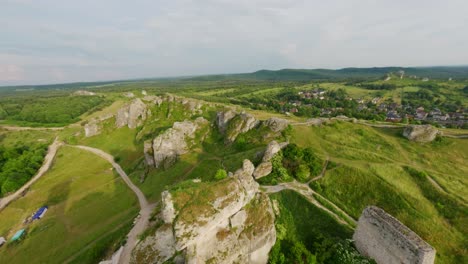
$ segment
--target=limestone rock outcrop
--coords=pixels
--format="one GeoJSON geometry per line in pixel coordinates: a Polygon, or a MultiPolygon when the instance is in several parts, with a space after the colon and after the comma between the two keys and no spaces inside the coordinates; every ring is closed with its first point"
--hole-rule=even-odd
{"type": "Polygon", "coordinates": [[[216,122],[218,126],[218,128],[221,133],[225,133],[227,126],[229,121],[236,116],[236,112],[235,112],[231,110],[226,110],[228,111],[222,111],[217,113],[217,117],[216,122]]]}
{"type": "Polygon", "coordinates": [[[97,94],[95,93],[90,91],[82,90],[77,90],[79,91],[75,91],[73,94],[73,95],[82,96],[93,96],[97,94]]]}
{"type": "Polygon", "coordinates": [[[272,170],[272,165],[271,160],[275,154],[277,154],[281,149],[285,147],[289,143],[285,142],[280,144],[276,141],[271,141],[267,146],[267,147],[263,155],[262,162],[256,168],[253,174],[256,180],[257,179],[266,176],[270,174],[272,170]]]}
{"type": "Polygon", "coordinates": [[[275,215],[269,197],[259,190],[259,186],[252,177],[254,166],[249,160],[245,160],[241,169],[237,170],[232,176],[217,182],[197,183],[185,189],[164,192],[162,198],[163,207],[160,216],[164,224],[152,235],[140,243],[133,252],[132,260],[135,264],[137,259],[146,263],[161,263],[170,258],[170,253],[180,252],[184,255],[185,263],[256,263],[260,264],[267,263],[269,251],[276,241],[276,232],[274,224],[275,215]],[[172,237],[166,226],[171,226],[172,237]]]}
{"type": "Polygon", "coordinates": [[[268,127],[274,132],[280,132],[287,128],[288,124],[289,126],[289,121],[287,120],[275,117],[273,117],[263,122],[263,125],[268,127]]]}
{"type": "Polygon", "coordinates": [[[147,107],[142,101],[142,100],[138,98],[133,100],[130,104],[125,106],[118,110],[115,123],[116,127],[120,128],[124,126],[128,126],[129,128],[133,129],[141,125],[144,120],[145,120],[149,114],[147,107]]]}
{"type": "Polygon", "coordinates": [[[158,96],[147,95],[143,97],[142,100],[146,102],[152,103],[159,106],[162,104],[163,100],[163,98],[158,96]]]}
{"type": "Polygon", "coordinates": [[[91,120],[91,121],[86,124],[85,123],[84,129],[86,138],[87,137],[89,137],[94,136],[100,134],[101,130],[100,132],[101,129],[98,121],[94,119],[91,120]]]}
{"type": "Polygon", "coordinates": [[[403,132],[403,136],[407,138],[411,141],[420,142],[424,143],[433,141],[440,132],[439,131],[439,130],[434,127],[430,125],[410,125],[405,128],[403,132]]]}
{"type": "Polygon", "coordinates": [[[256,127],[260,123],[255,117],[250,114],[244,112],[239,114],[231,110],[226,111],[217,113],[217,124],[220,132],[225,134],[226,138],[226,143],[230,143],[234,142],[238,135],[246,132],[256,127]]]}
{"type": "Polygon", "coordinates": [[[151,143],[145,142],[145,156],[148,165],[153,165],[157,168],[167,168],[173,164],[177,160],[178,156],[186,153],[189,149],[190,145],[195,144],[191,141],[195,137],[195,133],[200,126],[208,124],[207,120],[199,116],[195,121],[190,121],[186,120],[182,122],[174,122],[173,127],[167,130],[155,138],[151,143]]]}
{"type": "Polygon", "coordinates": [[[435,249],[426,242],[415,233],[396,219],[378,207],[372,206],[365,208],[359,219],[358,225],[353,236],[357,250],[363,255],[374,259],[378,264],[391,264],[395,263],[412,264],[433,264],[435,259],[435,249]]]}

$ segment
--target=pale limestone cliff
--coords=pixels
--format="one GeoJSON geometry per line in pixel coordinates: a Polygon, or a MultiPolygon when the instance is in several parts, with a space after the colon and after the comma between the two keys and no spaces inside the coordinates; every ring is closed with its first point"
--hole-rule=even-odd
{"type": "Polygon", "coordinates": [[[217,113],[217,117],[216,122],[218,126],[219,131],[224,134],[225,132],[229,121],[236,116],[236,112],[235,112],[231,110],[226,110],[228,111],[222,111],[217,113]]]}
{"type": "Polygon", "coordinates": [[[281,149],[285,147],[289,143],[285,142],[280,144],[276,141],[271,141],[267,146],[267,147],[263,155],[262,162],[257,167],[254,172],[253,175],[256,179],[266,176],[270,174],[272,170],[272,165],[271,160],[281,149]]]}
{"type": "Polygon", "coordinates": [[[289,121],[279,118],[273,117],[263,122],[263,125],[268,127],[274,132],[280,132],[287,128],[288,124],[289,126],[289,121]]]}
{"type": "Polygon", "coordinates": [[[94,136],[100,134],[101,130],[98,120],[93,119],[84,126],[85,136],[88,137],[94,136]]]}
{"type": "Polygon", "coordinates": [[[239,134],[247,132],[252,129],[258,126],[259,122],[255,117],[245,112],[241,113],[237,113],[231,110],[220,112],[217,113],[217,118],[216,122],[218,126],[219,131],[225,135],[227,144],[233,143],[239,134]]]}
{"type": "Polygon", "coordinates": [[[115,124],[118,129],[122,127],[127,126],[132,129],[140,126],[150,113],[148,111],[146,106],[140,98],[136,98],[129,104],[119,109],[116,115],[116,119],[115,124]]]}
{"type": "Polygon", "coordinates": [[[244,160],[242,168],[235,172],[232,176],[220,181],[207,183],[198,183],[185,189],[164,192],[162,198],[163,207],[160,216],[164,224],[151,236],[142,241],[133,252],[132,263],[161,263],[172,257],[171,253],[179,252],[183,254],[177,258],[182,259],[184,263],[267,263],[269,251],[276,241],[276,233],[274,225],[274,212],[270,201],[267,195],[259,191],[259,186],[251,176],[255,168],[250,161],[244,160]]]}
{"type": "Polygon", "coordinates": [[[164,132],[153,140],[150,148],[150,143],[145,142],[145,156],[148,165],[153,165],[157,168],[167,168],[175,162],[180,155],[184,154],[189,150],[190,146],[194,144],[193,140],[197,129],[204,125],[208,124],[207,120],[201,117],[193,121],[174,122],[173,127],[164,132]],[[150,156],[152,152],[152,161],[150,156]]]}

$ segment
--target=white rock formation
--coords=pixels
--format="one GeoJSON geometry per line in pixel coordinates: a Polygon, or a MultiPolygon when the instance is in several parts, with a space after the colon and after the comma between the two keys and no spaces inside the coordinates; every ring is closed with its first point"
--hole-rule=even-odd
{"type": "Polygon", "coordinates": [[[217,115],[216,123],[217,123],[219,130],[221,133],[225,133],[227,126],[229,121],[236,116],[236,114],[235,112],[231,110],[227,110],[227,111],[218,112],[217,115]]]}
{"type": "Polygon", "coordinates": [[[262,124],[268,127],[274,132],[280,132],[284,130],[289,124],[289,121],[284,119],[273,117],[267,120],[262,124]]]}
{"type": "Polygon", "coordinates": [[[88,137],[94,136],[100,134],[101,131],[100,126],[98,121],[94,119],[92,119],[84,126],[85,136],[88,137]]]}
{"type": "Polygon", "coordinates": [[[266,176],[270,174],[272,170],[272,165],[271,160],[281,149],[285,147],[289,143],[285,142],[280,144],[279,143],[275,141],[271,141],[267,146],[263,156],[262,161],[257,167],[254,172],[253,175],[256,179],[266,176]]]}
{"type": "Polygon", "coordinates": [[[115,124],[118,129],[124,126],[127,126],[132,129],[137,127],[141,125],[144,120],[146,120],[148,114],[146,105],[142,101],[142,100],[136,97],[130,104],[125,106],[118,110],[116,117],[116,122],[115,124]]]}
{"type": "Polygon", "coordinates": [[[75,91],[73,94],[73,95],[82,96],[93,96],[97,94],[95,93],[90,91],[82,90],[77,90],[79,91],[75,91]]]}
{"type": "Polygon", "coordinates": [[[217,121],[220,132],[221,130],[225,134],[226,138],[226,143],[233,143],[239,134],[247,132],[252,129],[256,127],[260,122],[253,116],[247,113],[234,114],[230,111],[226,112],[222,112],[222,114],[218,113],[218,117],[217,121]]]}
{"type": "Polygon", "coordinates": [[[255,263],[262,264],[267,263],[269,251],[276,241],[276,231],[274,225],[274,212],[270,201],[267,195],[259,191],[259,185],[254,181],[252,174],[255,168],[249,160],[244,160],[242,168],[236,171],[233,176],[217,182],[203,183],[188,190],[177,191],[173,196],[168,192],[163,193],[163,208],[161,214],[165,226],[172,226],[173,236],[168,233],[169,229],[157,230],[155,235],[147,238],[137,246],[133,253],[132,264],[138,260],[143,263],[161,263],[170,258],[170,252],[183,252],[185,263],[255,263]]]}
{"type": "Polygon", "coordinates": [[[186,153],[191,145],[190,140],[194,138],[196,130],[203,125],[207,125],[208,121],[201,117],[192,122],[192,121],[175,122],[172,127],[164,132],[153,140],[152,144],[153,162],[149,161],[148,153],[151,151],[148,147],[148,143],[146,144],[145,151],[148,165],[153,165],[157,168],[167,168],[173,164],[177,160],[178,156],[186,153]]]}
{"type": "Polygon", "coordinates": [[[403,132],[403,136],[407,138],[411,141],[420,142],[424,143],[433,141],[440,132],[439,131],[439,130],[430,125],[410,125],[405,128],[403,132]]]}
{"type": "Polygon", "coordinates": [[[134,93],[130,92],[126,92],[125,94],[124,92],[124,96],[128,98],[132,98],[135,97],[134,93]]]}

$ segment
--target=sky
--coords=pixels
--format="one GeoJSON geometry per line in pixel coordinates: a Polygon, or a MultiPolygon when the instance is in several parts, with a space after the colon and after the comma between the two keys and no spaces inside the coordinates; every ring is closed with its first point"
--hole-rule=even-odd
{"type": "Polygon", "coordinates": [[[165,0],[0,0],[0,85],[40,84],[192,75],[251,72],[262,69],[303,68],[328,68],[394,66],[468,65],[468,1],[464,0],[246,0],[165,0]]]}

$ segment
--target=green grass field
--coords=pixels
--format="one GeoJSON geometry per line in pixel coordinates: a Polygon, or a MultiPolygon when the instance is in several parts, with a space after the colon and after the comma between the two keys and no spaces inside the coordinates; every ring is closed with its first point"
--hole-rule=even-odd
{"type": "Polygon", "coordinates": [[[51,144],[58,131],[46,130],[36,130],[14,131],[3,130],[2,131],[0,127],[0,144],[6,147],[11,147],[17,145],[21,143],[28,144],[39,142],[40,143],[51,144]]]}
{"type": "Polygon", "coordinates": [[[70,147],[62,147],[58,153],[52,169],[33,185],[25,196],[12,203],[0,213],[0,235],[9,239],[18,230],[26,227],[28,231],[26,237],[18,243],[9,243],[0,249],[0,263],[63,263],[67,262],[84,263],[95,263],[108,252],[106,250],[114,244],[119,242],[125,235],[139,210],[136,198],[131,191],[114,171],[109,163],[88,152],[70,147]],[[49,209],[43,219],[35,221],[27,226],[22,224],[23,220],[43,205],[48,205],[49,209]]]}
{"type": "Polygon", "coordinates": [[[378,205],[407,225],[437,249],[437,263],[461,263],[467,260],[466,246],[468,210],[466,204],[468,167],[466,163],[468,156],[468,140],[444,138],[427,144],[411,142],[401,136],[402,129],[375,128],[344,122],[336,122],[322,127],[295,127],[291,141],[302,146],[309,146],[329,156],[332,161],[338,163],[338,167],[327,172],[325,177],[310,185],[318,192],[357,219],[367,205],[378,205]],[[406,167],[410,167],[417,171],[425,171],[428,176],[423,179],[416,178],[407,172],[406,167]]]}

